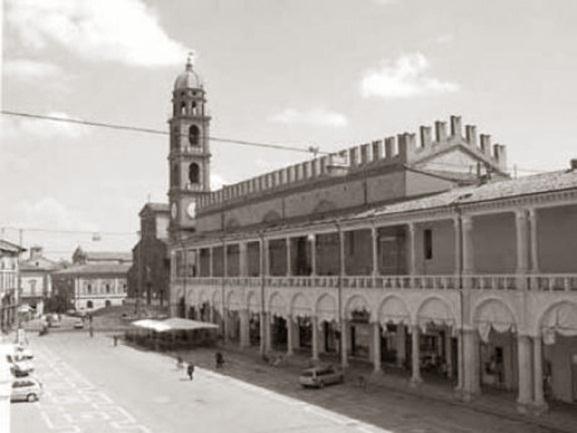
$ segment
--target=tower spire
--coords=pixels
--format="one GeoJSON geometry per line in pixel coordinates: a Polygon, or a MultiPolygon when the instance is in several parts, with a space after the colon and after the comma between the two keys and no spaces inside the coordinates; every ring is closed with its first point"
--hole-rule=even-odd
{"type": "Polygon", "coordinates": [[[185,70],[190,71],[192,71],[193,67],[193,62],[195,55],[194,51],[190,51],[187,56],[187,60],[185,68],[185,70]]]}

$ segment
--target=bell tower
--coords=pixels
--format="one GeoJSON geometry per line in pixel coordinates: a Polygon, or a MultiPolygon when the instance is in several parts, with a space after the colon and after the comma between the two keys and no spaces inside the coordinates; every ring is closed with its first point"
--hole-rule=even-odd
{"type": "Polygon", "coordinates": [[[194,71],[191,55],[189,55],[184,72],[177,77],[174,86],[172,101],[173,105],[173,113],[168,122],[170,126],[169,175],[169,201],[171,217],[170,224],[171,237],[175,239],[188,232],[195,232],[196,204],[199,197],[210,191],[210,169],[209,130],[210,118],[206,110],[206,95],[199,75],[194,71]]]}

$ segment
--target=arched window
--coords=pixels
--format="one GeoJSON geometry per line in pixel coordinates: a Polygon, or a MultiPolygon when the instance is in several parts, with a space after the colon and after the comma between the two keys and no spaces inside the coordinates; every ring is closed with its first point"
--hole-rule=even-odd
{"type": "Polygon", "coordinates": [[[110,300],[105,300],[105,307],[107,308],[112,306],[110,305],[112,305],[110,300]]]}
{"type": "Polygon", "coordinates": [[[86,308],[91,309],[93,308],[93,302],[90,300],[88,300],[86,304],[86,308]]]}
{"type": "Polygon", "coordinates": [[[189,169],[189,179],[192,184],[198,184],[199,182],[199,176],[200,172],[198,164],[197,164],[193,162],[193,163],[190,164],[189,169]]]}
{"type": "Polygon", "coordinates": [[[182,102],[180,106],[180,115],[186,115],[186,103],[184,102],[182,102]]]}
{"type": "Polygon", "coordinates": [[[195,125],[191,125],[189,129],[189,140],[191,145],[194,146],[198,146],[200,143],[200,129],[195,125]]]}

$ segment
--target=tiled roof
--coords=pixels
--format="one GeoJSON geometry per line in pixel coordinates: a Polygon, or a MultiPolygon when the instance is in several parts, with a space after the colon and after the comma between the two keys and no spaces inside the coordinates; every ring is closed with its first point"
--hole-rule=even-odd
{"type": "Polygon", "coordinates": [[[357,218],[415,211],[448,206],[458,203],[465,204],[503,199],[548,192],[577,188],[577,170],[566,170],[540,174],[507,180],[503,180],[476,186],[469,186],[455,189],[428,197],[382,206],[356,214],[352,217],[357,218]]]}
{"type": "Polygon", "coordinates": [[[132,261],[132,254],[129,252],[104,252],[92,251],[90,252],[86,252],[84,253],[86,260],[91,261],[132,261]]]}
{"type": "Polygon", "coordinates": [[[153,212],[156,213],[169,213],[170,209],[169,204],[167,203],[154,203],[150,202],[145,204],[139,213],[139,216],[142,216],[143,213],[148,210],[153,212]]]}
{"type": "Polygon", "coordinates": [[[26,250],[18,245],[0,238],[0,251],[3,251],[17,254],[26,250]]]}
{"type": "Polygon", "coordinates": [[[62,267],[59,263],[55,262],[44,257],[38,257],[32,258],[21,262],[20,267],[20,271],[50,271],[58,269],[62,267]]]}
{"type": "Polygon", "coordinates": [[[120,274],[126,275],[132,264],[127,263],[119,264],[112,264],[104,263],[102,264],[94,264],[78,265],[59,271],[55,272],[55,275],[108,275],[113,274],[122,275],[120,274]]]}

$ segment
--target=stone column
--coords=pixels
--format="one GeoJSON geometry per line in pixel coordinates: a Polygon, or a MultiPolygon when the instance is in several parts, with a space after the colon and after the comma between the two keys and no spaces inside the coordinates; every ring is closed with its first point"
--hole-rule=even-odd
{"type": "Polygon", "coordinates": [[[268,239],[264,239],[263,243],[262,254],[263,254],[262,261],[264,269],[262,274],[265,276],[269,276],[270,274],[270,266],[269,247],[269,243],[268,239]]]}
{"type": "Polygon", "coordinates": [[[291,238],[287,237],[285,241],[286,243],[286,274],[287,276],[291,276],[293,274],[292,269],[291,245],[291,238]]]}
{"type": "Polygon", "coordinates": [[[373,358],[373,369],[375,373],[380,372],[381,370],[381,326],[378,321],[373,323],[373,352],[372,350],[373,358]]]}
{"type": "Polygon", "coordinates": [[[266,312],[262,311],[261,310],[259,322],[260,340],[260,354],[262,355],[266,354],[267,350],[267,332],[266,328],[268,323],[268,315],[266,312]]]}
{"type": "Polygon", "coordinates": [[[526,276],[529,266],[528,259],[529,261],[528,222],[527,213],[524,209],[516,212],[516,249],[517,263],[516,272],[518,275],[517,282],[518,280],[518,288],[523,289],[527,288],[526,281],[527,283],[526,276]]]}
{"type": "Polygon", "coordinates": [[[372,251],[372,275],[376,277],[379,273],[378,264],[378,233],[377,228],[373,226],[371,229],[372,251]]]}
{"type": "Polygon", "coordinates": [[[458,218],[453,219],[454,233],[454,275],[459,276],[461,272],[461,242],[460,223],[458,218]]]}
{"type": "Polygon", "coordinates": [[[213,277],[214,275],[214,265],[213,248],[211,247],[208,248],[209,254],[209,267],[210,277],[213,277]]]}
{"type": "Polygon", "coordinates": [[[398,367],[404,367],[406,358],[406,329],[404,324],[399,323],[397,325],[396,342],[397,364],[398,367]]]}
{"type": "Polygon", "coordinates": [[[533,366],[534,372],[533,376],[534,394],[534,404],[538,410],[542,411],[547,409],[547,404],[544,397],[543,382],[542,350],[542,340],[540,335],[533,338],[533,366]]]}
{"type": "MultiPolygon", "coordinates": [[[[529,212],[530,238],[530,269],[532,274],[538,274],[539,272],[538,235],[538,217],[536,209],[530,209],[529,212]]],[[[536,279],[533,279],[531,289],[537,289],[537,283],[536,279]]]]}
{"type": "Polygon", "coordinates": [[[348,342],[347,344],[348,336],[348,321],[343,318],[341,322],[341,364],[344,369],[348,366],[348,342]]]}
{"type": "Polygon", "coordinates": [[[423,381],[420,374],[420,346],[419,348],[420,340],[420,330],[418,325],[412,325],[411,328],[412,346],[411,344],[412,354],[412,375],[410,381],[411,386],[416,386],[423,381]]]}
{"type": "Polygon", "coordinates": [[[455,388],[456,391],[462,391],[464,388],[464,346],[463,348],[464,342],[463,335],[461,329],[457,335],[457,384],[455,388]]]}
{"type": "Polygon", "coordinates": [[[267,352],[270,352],[272,349],[272,326],[271,321],[274,320],[274,316],[272,316],[270,312],[267,315],[267,320],[265,324],[265,347],[267,352]]]}
{"type": "Polygon", "coordinates": [[[463,332],[463,373],[462,378],[463,384],[462,389],[464,399],[469,400],[474,395],[478,394],[480,391],[479,361],[478,332],[474,329],[465,329],[463,332]]]}
{"type": "Polygon", "coordinates": [[[286,319],[287,335],[287,355],[289,355],[290,356],[294,354],[294,322],[292,316],[288,315],[286,319]]]}
{"type": "Polygon", "coordinates": [[[307,235],[307,240],[310,241],[310,245],[311,263],[311,276],[313,276],[317,275],[316,254],[316,235],[312,234],[307,235]]]}
{"type": "Polygon", "coordinates": [[[250,347],[250,314],[248,309],[244,309],[239,311],[240,333],[240,339],[239,343],[241,348],[250,347]]]}
{"type": "MultiPolygon", "coordinates": [[[[472,217],[466,216],[462,216],[461,220],[462,236],[462,273],[466,276],[474,273],[474,257],[473,234],[473,222],[472,217]]],[[[470,287],[470,280],[464,277],[464,284],[465,288],[470,287]]]]}
{"type": "Polygon", "coordinates": [[[239,276],[243,277],[248,275],[248,267],[247,246],[247,242],[240,242],[239,245],[239,276]]]}
{"type": "Polygon", "coordinates": [[[319,359],[319,333],[318,320],[316,316],[312,316],[314,317],[311,317],[312,337],[312,357],[313,361],[318,361],[319,359]]]}
{"type": "Polygon", "coordinates": [[[445,329],[445,345],[444,343],[445,349],[445,353],[444,355],[447,368],[447,376],[449,379],[452,378],[453,372],[452,346],[452,327],[447,325],[445,329]]]}
{"type": "Polygon", "coordinates": [[[416,275],[416,245],[415,223],[408,223],[407,228],[408,226],[407,235],[408,235],[407,242],[408,246],[408,250],[407,261],[408,259],[407,267],[409,275],[416,275]]]}
{"type": "Polygon", "coordinates": [[[521,412],[525,412],[527,407],[532,401],[532,390],[533,386],[531,378],[532,374],[531,361],[531,337],[524,335],[518,335],[517,339],[518,345],[518,375],[519,379],[518,390],[518,397],[517,399],[518,407],[521,412]]]}

